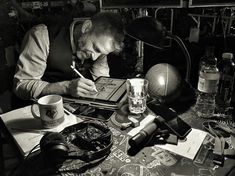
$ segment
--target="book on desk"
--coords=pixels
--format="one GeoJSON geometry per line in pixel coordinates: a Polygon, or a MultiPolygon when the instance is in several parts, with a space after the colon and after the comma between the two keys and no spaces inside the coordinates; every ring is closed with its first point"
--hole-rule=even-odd
{"type": "Polygon", "coordinates": [[[47,132],[58,132],[62,131],[65,127],[81,122],[82,120],[74,115],[66,111],[65,115],[65,119],[62,124],[54,128],[48,129],[42,129],[40,120],[34,118],[31,112],[31,106],[27,106],[22,108],[11,111],[0,115],[1,122],[6,128],[7,132],[13,140],[14,141],[23,157],[26,157],[32,149],[38,145],[43,135],[47,132]]]}
{"type": "Polygon", "coordinates": [[[105,77],[99,77],[95,82],[96,90],[97,88],[98,92],[91,92],[90,94],[84,95],[86,96],[76,98],[68,96],[63,96],[63,99],[64,103],[69,103],[73,104],[75,103],[80,104],[84,104],[100,108],[111,109],[118,109],[122,103],[123,102],[125,101],[126,97],[126,80],[124,79],[105,77]]]}

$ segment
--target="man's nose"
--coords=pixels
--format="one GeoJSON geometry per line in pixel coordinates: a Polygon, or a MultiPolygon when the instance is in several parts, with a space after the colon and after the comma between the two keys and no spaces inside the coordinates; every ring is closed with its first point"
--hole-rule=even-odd
{"type": "Polygon", "coordinates": [[[92,59],[93,61],[97,59],[97,58],[102,54],[98,53],[93,52],[91,56],[92,56],[92,59]]]}

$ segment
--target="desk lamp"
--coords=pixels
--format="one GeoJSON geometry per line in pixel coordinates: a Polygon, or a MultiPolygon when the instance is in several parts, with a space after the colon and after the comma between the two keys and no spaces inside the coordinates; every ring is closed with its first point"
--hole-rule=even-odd
{"type": "MultiPolygon", "coordinates": [[[[148,16],[143,17],[139,17],[130,22],[126,27],[126,34],[132,38],[141,41],[146,44],[150,46],[161,50],[165,49],[164,44],[164,39],[168,38],[173,40],[177,42],[182,50],[184,55],[186,59],[187,66],[185,82],[181,81],[178,73],[177,75],[177,70],[172,66],[168,64],[158,64],[150,68],[147,73],[145,78],[149,80],[149,92],[151,96],[163,103],[167,104],[172,103],[179,101],[179,96],[183,92],[189,92],[182,89],[188,88],[190,77],[191,67],[191,59],[188,51],[182,40],[178,36],[170,34],[160,22],[156,19],[152,17],[148,16]]],[[[190,93],[191,95],[191,90],[190,93]]],[[[182,96],[185,97],[187,96],[182,96]]]]}
{"type": "Polygon", "coordinates": [[[191,59],[188,51],[186,47],[183,42],[178,36],[170,34],[161,23],[154,18],[149,16],[145,16],[143,17],[139,17],[135,19],[127,25],[126,30],[126,34],[132,38],[141,41],[146,44],[152,47],[159,49],[164,49],[164,44],[163,46],[164,39],[169,38],[175,40],[179,45],[183,52],[185,56],[187,65],[186,75],[185,79],[188,83],[190,79],[191,65],[191,59]]]}

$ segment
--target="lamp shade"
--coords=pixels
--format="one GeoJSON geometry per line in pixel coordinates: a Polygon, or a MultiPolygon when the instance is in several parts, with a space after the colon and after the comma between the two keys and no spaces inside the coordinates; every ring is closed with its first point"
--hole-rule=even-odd
{"type": "Polygon", "coordinates": [[[191,65],[191,58],[189,53],[186,47],[183,42],[178,36],[168,33],[164,26],[155,18],[149,16],[145,16],[143,17],[139,17],[130,22],[126,27],[126,34],[135,39],[143,42],[146,44],[159,49],[164,49],[164,38],[168,38],[172,39],[177,42],[182,50],[183,54],[185,55],[187,66],[186,74],[186,78],[185,78],[188,83],[190,79],[191,65]]]}
{"type": "Polygon", "coordinates": [[[143,17],[139,17],[130,22],[126,27],[126,34],[133,38],[134,38],[143,42],[146,44],[156,48],[163,49],[164,47],[164,40],[166,36],[167,33],[163,25],[158,21],[154,18],[149,16],[145,16],[143,17]]]}

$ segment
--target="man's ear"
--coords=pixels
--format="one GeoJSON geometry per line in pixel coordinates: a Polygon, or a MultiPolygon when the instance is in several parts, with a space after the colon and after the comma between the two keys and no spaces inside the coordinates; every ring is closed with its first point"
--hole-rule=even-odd
{"type": "Polygon", "coordinates": [[[85,20],[83,23],[81,31],[83,32],[81,33],[86,33],[87,32],[92,28],[92,24],[91,20],[85,20]]]}

